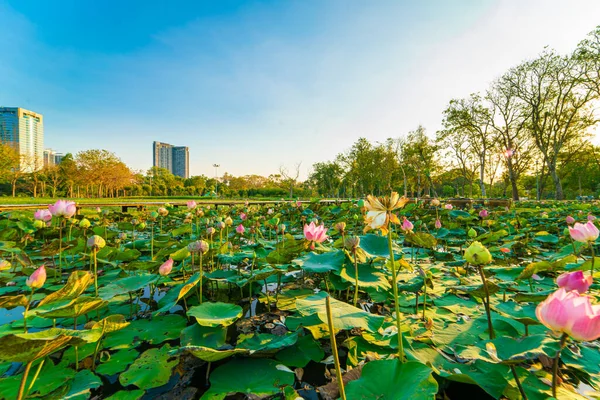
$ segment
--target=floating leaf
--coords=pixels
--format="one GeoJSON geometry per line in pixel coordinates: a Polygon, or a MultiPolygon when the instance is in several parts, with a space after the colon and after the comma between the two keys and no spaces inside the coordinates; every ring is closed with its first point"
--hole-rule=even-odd
{"type": "Polygon", "coordinates": [[[178,363],[178,359],[169,355],[170,347],[168,344],[158,348],[150,349],[141,354],[129,368],[130,369],[119,375],[119,381],[123,386],[134,385],[141,389],[149,389],[161,386],[165,384],[169,381],[174,366],[178,363]]]}
{"type": "Polygon", "coordinates": [[[209,327],[226,326],[230,325],[242,316],[243,311],[241,307],[233,304],[231,304],[218,302],[216,303],[207,302],[200,305],[192,307],[188,310],[187,315],[195,317],[198,324],[209,327]]]}

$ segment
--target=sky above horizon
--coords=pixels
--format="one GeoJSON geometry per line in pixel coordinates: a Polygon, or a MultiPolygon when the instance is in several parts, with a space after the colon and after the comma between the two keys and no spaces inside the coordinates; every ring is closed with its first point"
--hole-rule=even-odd
{"type": "Polygon", "coordinates": [[[45,147],[64,153],[96,148],[112,151],[135,170],[147,170],[152,165],[152,141],[160,141],[190,148],[190,175],[214,175],[213,163],[221,164],[219,173],[268,175],[301,162],[301,177],[307,177],[314,162],[331,160],[362,136],[374,142],[405,135],[421,123],[432,136],[441,126],[442,112],[450,100],[485,90],[491,82],[509,68],[540,53],[546,45],[566,54],[600,23],[600,0],[455,0],[402,1],[390,0],[205,1],[185,0],[156,1],[0,0],[0,106],[23,107],[44,115],[45,147]]]}

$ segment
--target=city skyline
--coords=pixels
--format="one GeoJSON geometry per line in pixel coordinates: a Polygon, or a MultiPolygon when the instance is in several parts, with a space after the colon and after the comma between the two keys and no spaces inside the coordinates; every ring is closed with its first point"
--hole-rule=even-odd
{"type": "Polygon", "coordinates": [[[0,35],[5,63],[0,64],[0,97],[6,103],[41,111],[46,117],[47,147],[73,153],[95,147],[112,151],[136,171],[149,168],[145,143],[168,133],[168,139],[198,149],[197,157],[190,159],[190,175],[211,175],[212,163],[222,163],[224,171],[236,175],[259,174],[265,176],[302,161],[301,177],[305,179],[312,165],[345,150],[362,135],[375,142],[404,135],[421,124],[432,137],[439,128],[448,101],[483,90],[505,70],[540,53],[546,44],[560,52],[570,52],[598,23],[600,2],[583,0],[570,2],[533,0],[523,3],[493,0],[419,3],[383,0],[374,8],[357,1],[257,2],[224,1],[208,5],[184,0],[168,6],[144,7],[145,2],[133,0],[117,14],[112,11],[120,4],[111,0],[93,6],[62,0],[63,8],[44,2],[0,1],[0,35]]]}

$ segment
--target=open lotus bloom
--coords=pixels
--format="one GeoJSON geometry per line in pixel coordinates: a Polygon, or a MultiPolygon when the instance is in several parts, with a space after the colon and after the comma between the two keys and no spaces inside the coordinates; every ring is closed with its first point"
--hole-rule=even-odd
{"type": "Polygon", "coordinates": [[[50,210],[44,209],[40,210],[37,210],[34,214],[34,219],[46,222],[50,221],[52,218],[52,214],[50,210]]]}
{"type": "Polygon", "coordinates": [[[369,195],[364,205],[367,211],[365,218],[365,231],[380,229],[384,235],[388,231],[387,227],[389,222],[400,224],[400,221],[396,215],[392,213],[393,210],[404,207],[408,203],[409,199],[402,197],[396,192],[392,192],[390,196],[378,197],[369,195]]]}
{"type": "Polygon", "coordinates": [[[576,271],[564,273],[558,277],[556,281],[558,286],[565,289],[566,291],[570,291],[574,290],[582,294],[586,292],[589,288],[593,282],[593,277],[590,275],[586,277],[582,271],[576,271]]]}
{"type": "Polygon", "coordinates": [[[75,202],[63,200],[59,200],[53,205],[48,205],[48,209],[53,216],[69,218],[76,214],[76,210],[77,211],[75,202]]]}
{"type": "Polygon", "coordinates": [[[575,223],[573,227],[569,227],[569,232],[573,240],[584,243],[596,241],[599,235],[599,230],[592,221],[588,221],[587,223],[583,224],[579,223],[575,223]]]}
{"type": "Polygon", "coordinates": [[[321,243],[326,240],[328,236],[326,233],[327,229],[322,225],[316,225],[313,221],[308,225],[304,225],[304,235],[306,239],[312,242],[321,243]]]}
{"type": "Polygon", "coordinates": [[[594,340],[600,337],[600,305],[592,305],[589,296],[581,295],[576,291],[567,292],[564,288],[561,288],[553,293],[536,308],[536,315],[540,322],[550,330],[567,334],[575,340],[586,341],[594,340]]]}

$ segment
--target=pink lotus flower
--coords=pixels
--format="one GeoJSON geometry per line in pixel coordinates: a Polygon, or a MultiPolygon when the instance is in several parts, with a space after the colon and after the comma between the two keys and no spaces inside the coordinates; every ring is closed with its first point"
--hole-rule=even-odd
{"type": "Polygon", "coordinates": [[[452,210],[453,208],[452,204],[445,204],[444,208],[448,210],[452,210]]]}
{"type": "Polygon", "coordinates": [[[50,221],[52,218],[52,213],[47,209],[43,209],[41,210],[37,210],[34,214],[34,219],[46,222],[50,221]]]}
{"type": "Polygon", "coordinates": [[[63,217],[67,218],[71,218],[77,211],[75,202],[62,200],[58,200],[54,205],[49,205],[48,208],[50,212],[53,216],[63,217]]]}
{"type": "Polygon", "coordinates": [[[561,332],[569,335],[574,339],[582,341],[589,341],[594,340],[600,337],[600,305],[592,305],[589,296],[581,295],[576,291],[567,292],[564,288],[561,288],[553,293],[536,308],[536,315],[540,322],[549,329],[555,332],[561,332]]]}
{"type": "Polygon", "coordinates": [[[489,212],[487,210],[483,209],[479,212],[479,216],[482,218],[487,218],[489,216],[489,212]]]}
{"type": "Polygon", "coordinates": [[[246,215],[243,211],[239,216],[242,221],[245,221],[247,218],[247,213],[246,215]]]}
{"type": "Polygon", "coordinates": [[[197,204],[195,201],[191,200],[189,201],[187,201],[187,206],[188,210],[191,210],[196,208],[197,204]]]}
{"type": "Polygon", "coordinates": [[[596,241],[599,235],[599,231],[593,222],[589,221],[585,224],[575,223],[573,227],[569,227],[569,232],[573,240],[584,243],[596,241]]]}
{"type": "Polygon", "coordinates": [[[244,225],[240,224],[236,227],[236,232],[241,235],[243,235],[245,231],[244,225]]]}
{"type": "Polygon", "coordinates": [[[441,220],[439,218],[435,221],[434,225],[436,229],[440,229],[442,226],[441,220]]]}
{"type": "Polygon", "coordinates": [[[585,293],[593,282],[593,277],[590,275],[586,277],[582,271],[575,271],[561,274],[556,281],[558,286],[568,291],[575,290],[581,294],[585,293]]]}
{"type": "Polygon", "coordinates": [[[304,234],[306,239],[311,242],[311,249],[314,249],[314,243],[321,243],[326,240],[328,236],[326,234],[326,228],[322,225],[317,225],[313,222],[311,222],[310,225],[304,225],[304,234]]]}
{"type": "Polygon", "coordinates": [[[33,289],[37,289],[41,288],[44,284],[46,280],[46,272],[44,264],[34,271],[31,275],[31,276],[26,279],[26,284],[27,286],[32,288],[33,289]]]}
{"type": "Polygon", "coordinates": [[[159,267],[159,274],[162,276],[167,276],[171,272],[173,267],[174,261],[173,259],[169,258],[168,260],[159,267]]]}
{"type": "Polygon", "coordinates": [[[566,217],[566,223],[569,225],[573,225],[575,223],[575,219],[571,216],[570,215],[566,217]]]}
{"type": "Polygon", "coordinates": [[[302,206],[302,202],[300,201],[296,201],[296,207],[301,208],[302,206]]]}
{"type": "Polygon", "coordinates": [[[215,233],[216,229],[213,227],[208,227],[206,231],[207,235],[211,236],[215,233]]]}
{"type": "Polygon", "coordinates": [[[402,230],[406,232],[413,231],[411,230],[415,227],[414,226],[408,219],[404,218],[400,227],[401,229],[402,230]]]}

